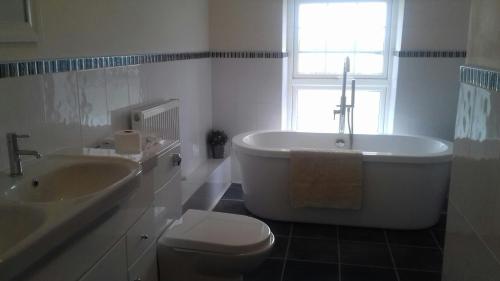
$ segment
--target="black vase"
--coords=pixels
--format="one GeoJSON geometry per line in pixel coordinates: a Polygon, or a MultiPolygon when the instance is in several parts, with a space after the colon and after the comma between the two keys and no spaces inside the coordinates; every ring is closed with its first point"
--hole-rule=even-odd
{"type": "Polygon", "coordinates": [[[224,158],[224,145],[212,145],[211,147],[212,153],[212,157],[215,159],[220,159],[224,158]]]}

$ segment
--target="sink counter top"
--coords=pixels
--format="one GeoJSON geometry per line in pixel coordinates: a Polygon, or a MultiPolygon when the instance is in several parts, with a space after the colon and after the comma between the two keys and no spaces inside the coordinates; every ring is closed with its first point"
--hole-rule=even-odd
{"type": "Polygon", "coordinates": [[[26,166],[24,175],[17,177],[11,177],[6,173],[0,173],[0,275],[7,280],[21,272],[55,248],[76,234],[97,219],[108,212],[140,186],[142,169],[140,159],[133,159],[133,156],[121,157],[98,156],[94,154],[86,153],[80,149],[79,153],[74,151],[45,156],[41,160],[33,161],[26,166]]]}

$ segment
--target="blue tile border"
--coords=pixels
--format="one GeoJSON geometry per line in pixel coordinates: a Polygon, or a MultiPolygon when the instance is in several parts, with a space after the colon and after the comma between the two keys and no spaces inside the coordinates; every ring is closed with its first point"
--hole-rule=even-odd
{"type": "Polygon", "coordinates": [[[396,51],[394,52],[394,56],[402,58],[464,58],[467,56],[467,52],[462,50],[402,50],[400,51],[396,51]]]}
{"type": "Polygon", "coordinates": [[[475,66],[461,66],[460,71],[460,82],[485,89],[493,91],[500,92],[500,71],[496,70],[482,68],[475,66]]]}
{"type": "Polygon", "coordinates": [[[267,59],[279,59],[283,58],[288,57],[288,53],[284,52],[254,51],[211,51],[211,57],[214,58],[243,58],[250,59],[254,58],[258,59],[262,58],[267,59]]]}
{"type": "Polygon", "coordinates": [[[105,56],[72,58],[64,58],[48,59],[24,61],[0,62],[0,78],[18,77],[25,76],[47,74],[74,71],[79,71],[118,67],[154,63],[159,63],[172,61],[187,60],[207,58],[236,58],[255,59],[259,58],[268,59],[279,59],[287,57],[287,53],[282,52],[264,51],[206,51],[204,52],[176,53],[162,53],[118,56],[105,56]]]}

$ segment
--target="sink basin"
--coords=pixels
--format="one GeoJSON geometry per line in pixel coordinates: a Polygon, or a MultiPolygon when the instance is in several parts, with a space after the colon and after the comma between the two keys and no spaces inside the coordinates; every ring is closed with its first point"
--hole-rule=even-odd
{"type": "Polygon", "coordinates": [[[64,164],[43,173],[32,173],[33,175],[24,174],[23,179],[4,192],[4,198],[9,200],[33,203],[43,203],[75,199],[96,193],[109,188],[118,183],[129,175],[136,167],[126,160],[115,159],[111,160],[83,159],[64,164]]]}
{"type": "Polygon", "coordinates": [[[45,222],[45,216],[40,212],[30,208],[18,206],[2,205],[0,208],[0,256],[23,240],[31,234],[45,222]]]}

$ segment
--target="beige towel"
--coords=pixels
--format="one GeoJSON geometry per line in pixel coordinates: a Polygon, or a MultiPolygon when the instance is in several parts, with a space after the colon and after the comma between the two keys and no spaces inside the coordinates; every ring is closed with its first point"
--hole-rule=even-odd
{"type": "Polygon", "coordinates": [[[307,207],[326,208],[349,209],[360,210],[362,203],[362,156],[361,152],[353,151],[330,151],[305,150],[301,151],[291,151],[289,183],[290,185],[290,198],[292,207],[296,208],[307,207]]]}

